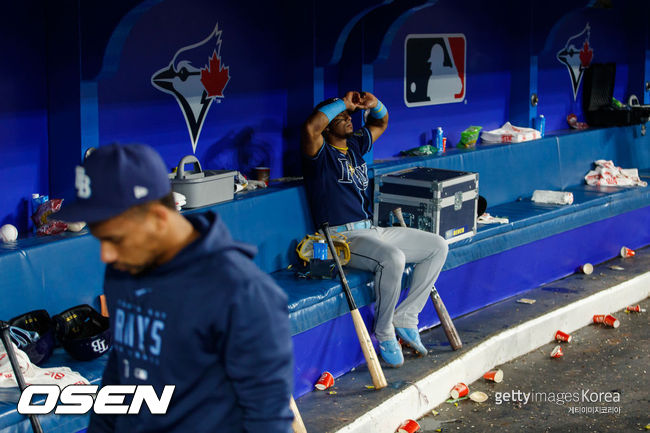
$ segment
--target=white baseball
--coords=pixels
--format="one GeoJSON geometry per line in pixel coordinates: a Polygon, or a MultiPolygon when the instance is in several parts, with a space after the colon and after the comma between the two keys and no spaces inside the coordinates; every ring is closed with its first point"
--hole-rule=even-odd
{"type": "Polygon", "coordinates": [[[82,230],[86,225],[86,223],[84,222],[74,222],[70,223],[67,223],[67,230],[71,231],[72,232],[78,232],[82,230]]]}
{"type": "Polygon", "coordinates": [[[10,224],[6,224],[1,227],[0,228],[0,239],[4,242],[15,242],[18,236],[18,232],[16,227],[10,224]]]}

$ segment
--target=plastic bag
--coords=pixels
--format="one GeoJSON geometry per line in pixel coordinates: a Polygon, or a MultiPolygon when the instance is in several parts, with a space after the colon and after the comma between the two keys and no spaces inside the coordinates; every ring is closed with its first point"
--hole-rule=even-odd
{"type": "Polygon", "coordinates": [[[437,148],[431,145],[425,145],[406,150],[400,152],[400,155],[407,156],[426,156],[434,154],[437,152],[437,148]]]}
{"type": "Polygon", "coordinates": [[[479,136],[479,134],[482,128],[481,126],[470,126],[461,133],[461,138],[457,146],[457,147],[462,148],[469,148],[475,146],[479,136]]]}

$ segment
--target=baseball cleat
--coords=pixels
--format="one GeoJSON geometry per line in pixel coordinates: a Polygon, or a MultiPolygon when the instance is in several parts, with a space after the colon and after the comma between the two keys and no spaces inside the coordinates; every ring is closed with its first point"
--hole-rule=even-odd
{"type": "Polygon", "coordinates": [[[398,343],[396,339],[379,342],[379,347],[381,356],[386,363],[390,366],[395,368],[399,367],[403,364],[404,360],[400,344],[398,343]]]}
{"type": "Polygon", "coordinates": [[[397,335],[407,344],[413,349],[421,355],[426,356],[428,352],[422,343],[420,337],[418,330],[414,328],[395,328],[397,335]]]}

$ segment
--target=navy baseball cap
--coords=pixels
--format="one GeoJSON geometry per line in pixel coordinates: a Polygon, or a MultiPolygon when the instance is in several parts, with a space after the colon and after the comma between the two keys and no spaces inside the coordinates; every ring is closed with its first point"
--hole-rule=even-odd
{"type": "Polygon", "coordinates": [[[137,144],[123,145],[117,143],[100,147],[89,155],[81,166],[76,166],[75,186],[77,194],[77,200],[71,203],[65,203],[56,215],[56,219],[69,222],[84,221],[89,224],[106,220],[118,215],[131,207],[162,198],[172,191],[167,169],[160,155],[151,147],[137,144]]]}

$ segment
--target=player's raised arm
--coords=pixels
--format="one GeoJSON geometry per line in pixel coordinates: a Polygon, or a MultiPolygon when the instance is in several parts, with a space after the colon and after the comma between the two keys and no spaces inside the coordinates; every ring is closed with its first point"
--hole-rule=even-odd
{"type": "Polygon", "coordinates": [[[373,143],[383,134],[387,127],[388,123],[388,113],[386,108],[381,101],[380,101],[372,94],[368,92],[360,92],[360,100],[358,107],[362,109],[368,109],[369,111],[365,125],[371,133],[373,143]]]}
{"type": "Polygon", "coordinates": [[[360,93],[351,91],[346,93],[344,99],[335,98],[329,99],[319,104],[305,122],[302,127],[301,136],[301,149],[303,154],[309,157],[314,157],[320,150],[324,142],[322,134],[332,120],[338,115],[346,110],[352,112],[359,108],[358,103],[360,100],[360,93]]]}

